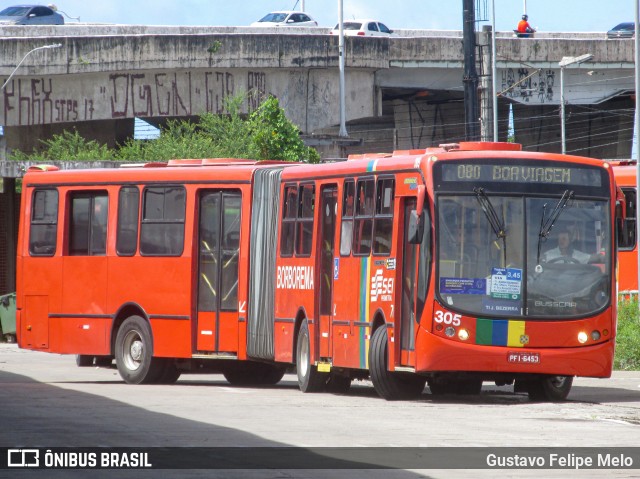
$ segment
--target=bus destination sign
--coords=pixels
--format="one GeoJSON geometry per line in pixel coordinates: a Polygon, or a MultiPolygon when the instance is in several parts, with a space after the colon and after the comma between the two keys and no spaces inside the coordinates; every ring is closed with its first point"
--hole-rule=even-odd
{"type": "Polygon", "coordinates": [[[551,166],[547,165],[541,166],[536,165],[482,164],[465,162],[457,163],[447,163],[442,165],[443,180],[456,182],[463,181],[477,181],[507,183],[545,184],[570,185],[579,185],[595,187],[602,187],[602,178],[599,170],[595,168],[578,167],[564,164],[551,166]]]}

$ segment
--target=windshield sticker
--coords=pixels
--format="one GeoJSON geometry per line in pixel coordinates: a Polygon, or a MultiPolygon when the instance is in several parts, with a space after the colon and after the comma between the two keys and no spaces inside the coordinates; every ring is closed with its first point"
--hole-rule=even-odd
{"type": "Polygon", "coordinates": [[[483,312],[488,313],[502,314],[521,315],[522,313],[521,309],[522,305],[521,301],[517,301],[494,299],[486,296],[482,298],[482,304],[483,312]]]}
{"type": "Polygon", "coordinates": [[[482,295],[486,294],[486,280],[483,278],[460,278],[442,277],[440,280],[440,293],[459,294],[477,294],[482,295]]]}
{"type": "Polygon", "coordinates": [[[522,284],[522,269],[512,268],[493,268],[490,281],[489,290],[491,298],[510,300],[519,300],[521,296],[522,284]]]}

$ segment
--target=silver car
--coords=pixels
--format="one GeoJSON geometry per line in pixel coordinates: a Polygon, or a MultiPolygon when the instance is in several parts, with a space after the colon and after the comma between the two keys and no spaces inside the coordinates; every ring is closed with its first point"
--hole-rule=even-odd
{"type": "Polygon", "coordinates": [[[311,18],[308,14],[298,11],[280,11],[276,12],[271,12],[257,22],[253,22],[250,26],[254,27],[258,26],[262,27],[285,26],[309,26],[314,27],[318,25],[316,21],[311,18]]]}
{"type": "Polygon", "coordinates": [[[17,5],[8,7],[0,12],[0,25],[64,25],[64,17],[50,7],[39,5],[17,5]]]}

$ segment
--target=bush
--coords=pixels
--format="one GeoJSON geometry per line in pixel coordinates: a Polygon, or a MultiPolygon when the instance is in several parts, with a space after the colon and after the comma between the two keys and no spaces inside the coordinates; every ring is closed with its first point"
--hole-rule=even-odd
{"type": "Polygon", "coordinates": [[[618,307],[618,324],[616,342],[616,349],[614,361],[614,369],[621,370],[640,370],[640,323],[639,306],[637,298],[629,301],[620,301],[618,307]]]}

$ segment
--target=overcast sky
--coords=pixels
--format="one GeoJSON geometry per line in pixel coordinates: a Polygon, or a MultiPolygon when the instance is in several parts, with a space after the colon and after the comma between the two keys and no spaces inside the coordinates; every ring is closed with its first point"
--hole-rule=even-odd
{"type": "MultiPolygon", "coordinates": [[[[59,0],[54,2],[59,9],[74,17],[80,16],[82,22],[158,25],[192,25],[237,26],[247,25],[259,19],[270,11],[294,8],[295,0],[59,0]]],[[[634,0],[493,0],[495,4],[497,31],[507,31],[513,29],[526,7],[530,23],[540,31],[551,32],[566,31],[603,32],[624,21],[634,21],[635,11],[634,0]]],[[[343,0],[345,18],[375,18],[393,28],[462,30],[462,0],[343,0]]],[[[338,0],[305,0],[305,10],[318,21],[320,26],[332,26],[337,23],[338,0]]],[[[475,0],[482,6],[476,17],[490,22],[492,0],[475,0]]],[[[1,8],[20,3],[2,0],[0,4],[1,8]]]]}

